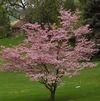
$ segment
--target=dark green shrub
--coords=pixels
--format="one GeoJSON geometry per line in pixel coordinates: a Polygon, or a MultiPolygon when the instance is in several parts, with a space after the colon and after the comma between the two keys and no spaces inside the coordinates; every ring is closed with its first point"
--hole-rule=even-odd
{"type": "Polygon", "coordinates": [[[86,23],[90,25],[90,28],[93,28],[93,32],[95,33],[93,37],[98,38],[100,37],[100,0],[88,0],[87,4],[84,10],[84,18],[86,19],[86,23]]]}
{"type": "Polygon", "coordinates": [[[9,15],[8,17],[7,12],[5,8],[1,5],[0,6],[0,38],[2,38],[10,36],[10,24],[9,15]]]}

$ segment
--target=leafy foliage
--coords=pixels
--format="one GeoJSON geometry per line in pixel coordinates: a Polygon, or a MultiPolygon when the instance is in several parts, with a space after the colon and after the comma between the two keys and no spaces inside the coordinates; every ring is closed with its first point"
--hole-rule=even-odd
{"type": "Polygon", "coordinates": [[[5,8],[1,5],[0,6],[0,38],[6,37],[10,35],[9,33],[10,31],[10,22],[9,17],[5,8]]]}
{"type": "Polygon", "coordinates": [[[88,20],[86,20],[89,25],[90,23],[90,28],[93,28],[94,34],[95,32],[95,37],[98,37],[99,39],[100,35],[100,0],[88,0],[87,5],[84,12],[84,17],[88,20]]]}
{"type": "Polygon", "coordinates": [[[58,23],[59,21],[58,22],[58,17],[57,17],[59,12],[58,11],[59,5],[60,7],[60,1],[62,0],[4,0],[3,3],[7,9],[9,13],[9,15],[10,15],[18,19],[25,19],[32,23],[34,22],[45,23],[58,23]]]}
{"type": "Polygon", "coordinates": [[[64,3],[64,8],[67,10],[73,10],[71,11],[75,10],[76,6],[75,8],[75,0],[65,0],[64,3]]]}
{"type": "MultiPolygon", "coordinates": [[[[37,2],[36,2],[34,6],[34,8],[29,8],[28,12],[32,15],[31,18],[31,22],[47,23],[59,23],[58,14],[59,16],[58,8],[59,10],[59,0],[41,0],[37,2]]],[[[30,17],[28,13],[27,17],[30,17]]]]}

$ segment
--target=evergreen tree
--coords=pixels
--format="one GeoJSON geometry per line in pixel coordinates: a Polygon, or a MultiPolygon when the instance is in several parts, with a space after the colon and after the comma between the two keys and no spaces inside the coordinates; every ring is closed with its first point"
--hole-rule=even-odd
{"type": "Polygon", "coordinates": [[[84,11],[84,16],[86,20],[87,23],[90,24],[90,28],[93,28],[93,32],[95,33],[94,36],[95,34],[95,38],[99,38],[100,36],[100,0],[89,0],[87,3],[87,4],[84,11]]]}
{"type": "Polygon", "coordinates": [[[10,24],[9,15],[8,17],[7,12],[5,8],[1,5],[0,6],[0,38],[6,37],[10,35],[9,31],[10,33],[10,24]]]}

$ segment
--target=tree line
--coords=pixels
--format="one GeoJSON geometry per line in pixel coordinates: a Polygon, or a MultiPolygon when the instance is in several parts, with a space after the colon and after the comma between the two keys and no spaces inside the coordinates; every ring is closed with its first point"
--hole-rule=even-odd
{"type": "MultiPolygon", "coordinates": [[[[93,28],[93,36],[91,37],[96,37],[96,38],[100,37],[99,31],[100,31],[100,14],[99,15],[100,9],[100,1],[98,0],[1,0],[0,2],[0,29],[2,29],[1,26],[2,28],[1,24],[2,26],[3,24],[8,31],[9,33],[10,27],[9,29],[10,21],[9,16],[13,17],[17,19],[24,19],[29,22],[31,23],[38,22],[42,24],[43,23],[55,23],[59,25],[59,17],[58,19],[59,14],[59,10],[62,6],[65,9],[73,11],[75,11],[77,8],[81,10],[82,14],[82,18],[84,23],[82,24],[86,23],[90,25],[90,28],[93,28]],[[95,33],[97,34],[94,34],[95,33]]],[[[8,36],[9,34],[5,35],[3,36],[8,36]]]]}

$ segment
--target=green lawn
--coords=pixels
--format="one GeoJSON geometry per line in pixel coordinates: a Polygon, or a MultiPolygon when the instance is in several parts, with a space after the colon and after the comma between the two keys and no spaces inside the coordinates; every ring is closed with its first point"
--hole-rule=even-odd
{"type": "MultiPolygon", "coordinates": [[[[64,84],[60,85],[57,90],[56,97],[56,101],[100,101],[100,62],[98,62],[98,66],[96,68],[90,69],[86,69],[81,72],[79,76],[77,76],[70,78],[64,78],[64,84]]],[[[20,73],[11,73],[7,72],[9,73],[0,73],[0,101],[48,101],[49,95],[49,93],[47,89],[45,89],[45,87],[37,82],[33,82],[28,79],[24,74],[20,73]]],[[[16,39],[8,39],[0,40],[0,44],[2,44],[8,46],[10,45],[8,44],[13,44],[15,45],[22,41],[23,38],[20,37],[16,39]]]]}
{"type": "Polygon", "coordinates": [[[11,47],[12,45],[16,45],[20,43],[21,43],[24,38],[23,36],[19,36],[15,38],[8,38],[0,39],[0,45],[3,45],[7,47],[11,47]]]}
{"type": "MultiPolygon", "coordinates": [[[[75,77],[69,78],[64,78],[64,83],[62,87],[62,85],[58,87],[58,88],[56,96],[57,100],[55,101],[100,101],[100,62],[99,64],[96,68],[90,69],[89,69],[82,71],[80,75],[75,77]],[[80,85],[80,88],[76,88],[79,87],[80,85]]],[[[45,89],[45,87],[37,82],[33,82],[26,78],[24,74],[18,73],[0,73],[0,101],[48,101],[49,96],[49,92],[45,89]]]]}

